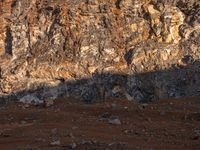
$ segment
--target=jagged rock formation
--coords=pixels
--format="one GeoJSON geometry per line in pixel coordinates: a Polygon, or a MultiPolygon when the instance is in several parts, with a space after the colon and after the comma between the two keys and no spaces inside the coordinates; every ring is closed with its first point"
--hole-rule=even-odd
{"type": "Polygon", "coordinates": [[[200,76],[199,72],[200,46],[200,2],[197,0],[58,0],[60,1],[52,0],[1,0],[0,3],[0,76],[0,94],[2,98],[13,99],[26,99],[27,95],[43,100],[51,98],[56,98],[60,96],[71,96],[83,99],[87,101],[115,97],[127,96],[140,101],[185,96],[200,95],[200,76]],[[124,90],[115,91],[117,86],[124,90]]]}

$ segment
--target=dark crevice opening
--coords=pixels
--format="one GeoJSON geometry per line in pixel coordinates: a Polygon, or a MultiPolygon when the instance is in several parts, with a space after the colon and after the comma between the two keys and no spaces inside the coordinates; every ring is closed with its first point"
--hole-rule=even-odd
{"type": "Polygon", "coordinates": [[[6,29],[6,42],[5,40],[6,44],[5,49],[5,53],[8,54],[12,55],[12,39],[11,30],[8,26],[6,29]]]}

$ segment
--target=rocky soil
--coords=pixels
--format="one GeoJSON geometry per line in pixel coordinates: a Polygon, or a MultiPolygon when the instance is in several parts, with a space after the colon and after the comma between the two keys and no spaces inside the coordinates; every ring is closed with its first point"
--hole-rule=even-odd
{"type": "Polygon", "coordinates": [[[200,0],[195,0],[0,0],[0,150],[11,150],[16,149],[21,150],[44,149],[49,150],[66,149],[89,150],[157,150],[161,149],[188,150],[200,150],[200,144],[200,13],[200,0]]]}
{"type": "Polygon", "coordinates": [[[194,97],[177,100],[165,100],[156,102],[149,104],[135,104],[126,100],[112,100],[101,103],[97,103],[93,105],[89,104],[81,103],[71,99],[67,99],[57,100],[54,105],[42,106],[33,106],[25,104],[17,103],[12,102],[5,106],[0,108],[0,150],[68,150],[72,149],[79,150],[170,150],[199,150],[200,146],[200,102],[199,97],[194,97]]]}
{"type": "Polygon", "coordinates": [[[199,0],[58,0],[0,0],[0,87],[1,103],[10,100],[19,100],[23,102],[28,102],[41,103],[45,101],[67,96],[77,98],[86,102],[90,102],[112,98],[125,98],[129,100],[140,101],[153,101],[161,99],[200,95],[200,61],[199,63],[200,55],[200,4],[199,0]]]}

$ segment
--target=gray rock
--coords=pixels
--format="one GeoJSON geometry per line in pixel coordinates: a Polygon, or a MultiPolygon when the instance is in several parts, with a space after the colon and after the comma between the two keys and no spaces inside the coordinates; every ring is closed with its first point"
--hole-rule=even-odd
{"type": "Polygon", "coordinates": [[[121,121],[117,118],[111,118],[107,121],[111,124],[116,125],[121,125],[121,121]]]}
{"type": "Polygon", "coordinates": [[[77,146],[77,144],[76,143],[72,143],[67,146],[71,149],[75,149],[77,146]]]}
{"type": "Polygon", "coordinates": [[[27,95],[23,97],[18,101],[20,102],[28,104],[31,104],[38,105],[43,103],[44,102],[37,97],[33,95],[27,95]]]}

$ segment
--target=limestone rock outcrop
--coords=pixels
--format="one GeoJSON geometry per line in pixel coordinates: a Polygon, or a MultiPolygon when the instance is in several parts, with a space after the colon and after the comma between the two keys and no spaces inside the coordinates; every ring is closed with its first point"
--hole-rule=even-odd
{"type": "Polygon", "coordinates": [[[31,96],[42,100],[51,99],[68,96],[78,98],[89,102],[94,100],[118,97],[126,97],[127,94],[134,99],[140,101],[149,101],[172,97],[200,95],[200,61],[200,2],[196,0],[88,0],[22,0],[0,0],[0,95],[2,100],[7,99],[19,100],[22,98],[31,96]],[[117,87],[120,87],[117,93],[112,91],[117,87]]]}

